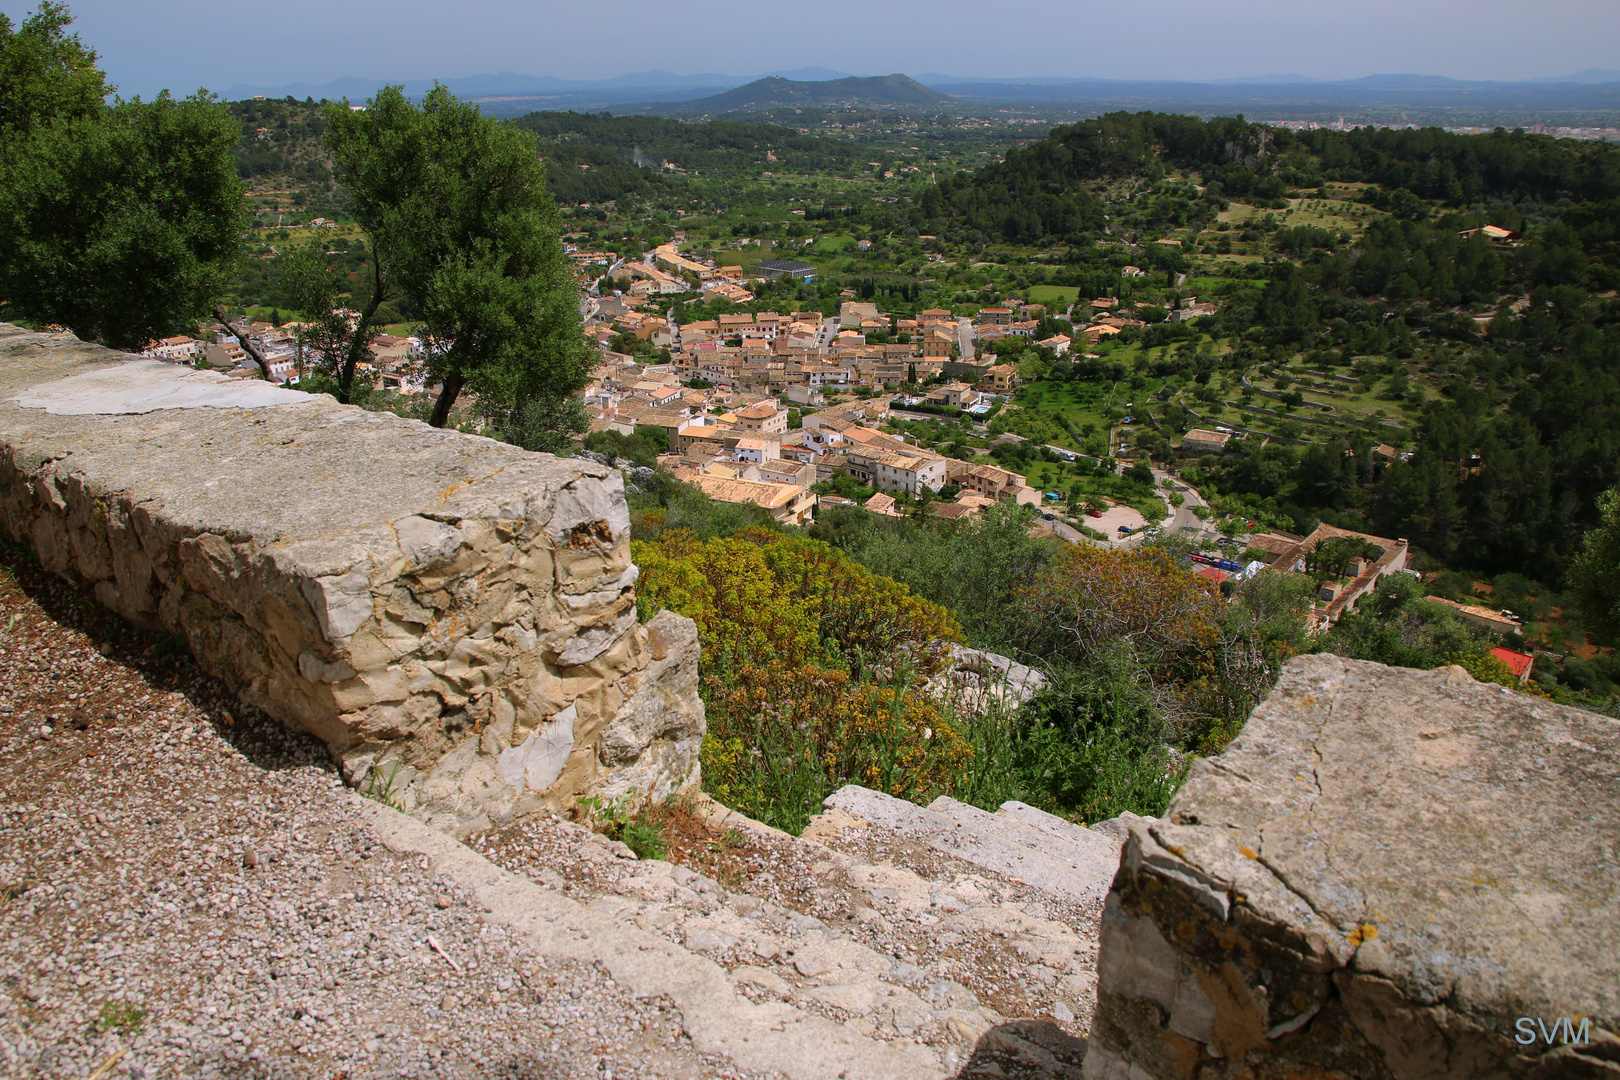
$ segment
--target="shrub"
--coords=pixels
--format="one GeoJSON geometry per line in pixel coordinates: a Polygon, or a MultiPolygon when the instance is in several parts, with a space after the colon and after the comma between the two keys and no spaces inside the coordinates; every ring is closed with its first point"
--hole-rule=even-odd
{"type": "Polygon", "coordinates": [[[701,687],[709,712],[709,732],[702,751],[706,788],[722,802],[778,827],[799,830],[828,793],[845,783],[855,782],[907,798],[943,791],[972,750],[917,683],[942,668],[949,645],[961,636],[956,620],[943,608],[911,595],[905,586],[870,573],[826,543],[747,528],[733,537],[699,540],[690,532],[670,531],[658,543],[636,542],[634,555],[643,572],[638,592],[647,611],[668,608],[697,621],[702,647],[701,687]]]}

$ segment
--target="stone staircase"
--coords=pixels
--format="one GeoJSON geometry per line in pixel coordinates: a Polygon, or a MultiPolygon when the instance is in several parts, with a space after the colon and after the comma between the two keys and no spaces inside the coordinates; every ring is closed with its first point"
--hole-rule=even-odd
{"type": "Polygon", "coordinates": [[[1119,861],[1120,821],[1086,829],[1018,802],[991,813],[944,797],[925,808],[853,785],[837,791],[797,839],[698,797],[688,803],[687,825],[669,859],[637,859],[625,844],[551,815],[471,836],[462,851],[508,882],[498,890],[509,907],[531,888],[549,926],[558,923],[557,907],[577,913],[585,938],[563,937],[643,993],[670,995],[693,1031],[696,1016],[731,1017],[710,1048],[744,1069],[807,1078],[1003,1076],[1078,1079],[1096,993],[1096,955],[1101,908],[1119,861]],[[613,969],[625,956],[657,959],[648,971],[613,969]]]}

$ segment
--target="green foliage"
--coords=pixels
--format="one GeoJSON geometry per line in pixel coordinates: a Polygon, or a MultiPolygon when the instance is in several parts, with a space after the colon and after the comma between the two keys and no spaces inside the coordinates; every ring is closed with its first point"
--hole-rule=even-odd
{"type": "MultiPolygon", "coordinates": [[[[299,347],[302,351],[301,362],[326,379],[306,386],[302,377],[299,387],[313,393],[330,392],[342,403],[355,403],[355,370],[373,335],[375,308],[370,305],[358,320],[350,317],[345,300],[349,284],[344,273],[329,261],[306,251],[290,256],[283,270],[283,288],[291,306],[309,315],[306,324],[299,332],[299,347]]],[[[359,389],[362,395],[369,387],[362,385],[359,389]]]]}
{"type": "Polygon", "coordinates": [[[1579,606],[1588,629],[1606,640],[1613,641],[1620,637],[1620,488],[1612,488],[1599,497],[1600,524],[1584,536],[1582,549],[1570,567],[1568,578],[1569,590],[1579,606]]]}
{"type": "MultiPolygon", "coordinates": [[[[765,509],[751,503],[726,503],[712,499],[691,485],[662,476],[652,490],[644,494],[631,493],[628,497],[631,514],[631,535],[638,540],[658,541],[667,533],[689,534],[703,540],[731,536],[746,529],[772,530],[782,528],[765,509]]],[[[636,443],[633,436],[626,449],[636,443]]]]}
{"type": "Polygon", "coordinates": [[[747,529],[736,536],[699,541],[689,533],[667,531],[658,543],[636,542],[632,548],[643,575],[637,589],[651,611],[664,606],[696,620],[702,644],[701,683],[710,721],[702,755],[706,787],[720,801],[776,826],[797,831],[828,793],[845,783],[856,782],[904,797],[928,797],[946,790],[971,749],[917,683],[938,671],[958,630],[948,611],[910,595],[904,586],[869,573],[824,542],[747,529]]]}
{"type": "Polygon", "coordinates": [[[599,797],[587,796],[576,800],[584,811],[590,827],[611,839],[623,842],[640,859],[662,859],[667,851],[667,843],[655,821],[646,813],[633,817],[627,813],[622,800],[608,801],[599,797]]]}
{"type": "Polygon", "coordinates": [[[363,797],[370,799],[396,810],[403,810],[400,791],[396,789],[396,780],[400,765],[396,762],[385,772],[381,766],[373,765],[367,772],[365,783],[361,793],[363,797]]]}
{"type": "Polygon", "coordinates": [[[543,156],[551,163],[551,187],[560,203],[602,202],[634,195],[647,195],[669,187],[671,182],[654,169],[665,160],[682,170],[720,176],[756,175],[758,170],[769,168],[767,153],[774,153],[804,170],[850,166],[861,152],[838,141],[801,133],[791,128],[726,121],[691,123],[658,117],[538,111],[514,120],[514,125],[537,135],[543,156]]]}
{"type": "Polygon", "coordinates": [[[66,4],[46,0],[18,27],[0,12],[0,143],[25,135],[47,123],[92,119],[101,113],[105,96],[111,91],[97,65],[97,54],[84,46],[77,35],[66,32],[73,19],[66,4]]]}
{"type": "Polygon", "coordinates": [[[106,1002],[102,1006],[93,1025],[96,1031],[102,1033],[116,1031],[127,1037],[137,1034],[145,1027],[148,1016],[147,1010],[128,1002],[106,1002]]]}
{"type": "Polygon", "coordinates": [[[662,859],[667,851],[667,844],[659,830],[649,822],[640,819],[627,822],[619,837],[640,859],[662,859]]]}
{"type": "MultiPolygon", "coordinates": [[[[1144,178],[1155,186],[1136,210],[1136,223],[1143,228],[1202,227],[1232,198],[1278,206],[1288,187],[1279,172],[1330,174],[1336,180],[1373,183],[1365,200],[1407,222],[1423,215],[1425,198],[1464,207],[1488,199],[1553,201],[1565,195],[1593,203],[1620,196],[1620,176],[1612,147],[1505,131],[1482,137],[1453,135],[1436,128],[1293,132],[1225,116],[1202,120],[1196,117],[1140,112],[1110,114],[1053,130],[1045,140],[1007,153],[1001,163],[944,178],[919,198],[919,206],[932,231],[945,231],[954,223],[993,237],[1016,242],[1090,241],[1103,231],[1103,205],[1091,188],[1097,179],[1144,178]],[[1168,168],[1198,169],[1206,182],[1205,191],[1161,183],[1168,168]]],[[[1333,241],[1321,231],[1290,230],[1278,239],[1285,251],[1304,252],[1327,248],[1333,241]]],[[[1183,257],[1176,251],[1151,253],[1167,266],[1183,257]]]]}
{"type": "Polygon", "coordinates": [[[391,282],[420,314],[432,350],[427,366],[444,384],[430,422],[441,427],[463,389],[476,393],[486,415],[511,438],[541,446],[583,429],[583,415],[562,406],[562,400],[582,387],[592,357],[582,335],[572,272],[561,249],[555,204],[548,196],[532,135],[490,119],[438,86],[414,107],[396,86],[382,90],[364,112],[336,104],[327,107],[328,135],[337,175],[349,190],[351,209],[376,248],[380,294],[391,282]]]}
{"type": "Polygon", "coordinates": [[[535,389],[515,407],[502,410],[498,416],[497,433],[502,440],[532,451],[559,454],[573,447],[573,436],[587,428],[589,421],[581,400],[577,396],[549,387],[535,389]]]}
{"type": "Polygon", "coordinates": [[[327,128],[323,110],[313,102],[289,99],[247,100],[228,103],[227,107],[242,129],[242,137],[233,151],[238,173],[244,180],[285,176],[308,199],[318,188],[323,194],[330,184],[331,174],[323,159],[321,140],[327,128]]]}
{"type": "Polygon", "coordinates": [[[667,431],[663,428],[639,425],[629,437],[611,429],[590,433],[584,440],[585,449],[605,456],[611,465],[621,459],[628,460],[639,466],[650,468],[656,467],[658,455],[669,451],[667,431]]]}
{"type": "Polygon", "coordinates": [[[137,352],[153,339],[193,328],[232,281],[247,220],[243,191],[230,156],[238,131],[225,109],[204,92],[179,101],[165,93],[149,103],[137,99],[104,105],[105,86],[92,53],[64,31],[70,20],[64,5],[46,3],[17,29],[0,16],[0,294],[13,316],[63,324],[79,336],[137,352]]]}
{"type": "Polygon", "coordinates": [[[1133,670],[1127,652],[1121,652],[1088,669],[1065,671],[1019,715],[1014,736],[994,751],[993,762],[1006,755],[1021,793],[1014,797],[1091,823],[1126,812],[1160,816],[1181,781],[1181,767],[1165,745],[1168,734],[1164,717],[1133,670]]]}
{"type": "Polygon", "coordinates": [[[1033,508],[999,504],[976,516],[957,522],[882,519],[861,512],[853,529],[838,534],[820,524],[811,527],[811,535],[827,538],[873,572],[900,582],[915,594],[956,612],[970,644],[1013,654],[1028,644],[1031,633],[1026,606],[1017,591],[1045,567],[1056,549],[1055,542],[1031,539],[1028,530],[1037,513],[1033,508]]]}
{"type": "Polygon", "coordinates": [[[1493,644],[1487,632],[1462,621],[1441,605],[1425,601],[1422,585],[1404,574],[1383,577],[1375,593],[1362,600],[1355,611],[1344,616],[1319,642],[1320,650],[1355,659],[1371,660],[1394,666],[1427,669],[1455,663],[1481,670],[1493,644]]]}

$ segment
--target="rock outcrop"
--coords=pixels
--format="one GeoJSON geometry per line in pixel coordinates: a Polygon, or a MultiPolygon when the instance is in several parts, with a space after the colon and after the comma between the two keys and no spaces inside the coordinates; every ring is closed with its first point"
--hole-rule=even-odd
{"type": "Polygon", "coordinates": [[[951,647],[948,666],[928,681],[923,690],[938,699],[951,702],[961,713],[982,714],[995,705],[1009,712],[1016,710],[1044,689],[1047,681],[1044,675],[1005,656],[991,652],[956,645],[951,647]]]}
{"type": "Polygon", "coordinates": [[[1324,655],[1295,658],[1234,743],[1220,756],[1198,762],[1163,820],[1133,823],[1104,913],[1099,956],[1099,1000],[1084,1068],[1089,1080],[1304,1077],[1334,1078],[1617,1077],[1620,1069],[1620,726],[1614,719],[1476,683],[1459,667],[1419,673],[1324,655]]]}
{"type": "Polygon", "coordinates": [[[463,833],[593,791],[632,802],[694,787],[705,716],[696,691],[697,634],[691,621],[666,611],[643,626],[638,622],[622,476],[596,463],[561,459],[288,390],[119,354],[65,335],[37,334],[0,324],[0,525],[11,539],[30,543],[47,569],[86,582],[100,602],[125,618],[181,636],[201,667],[280,720],[321,737],[351,780],[389,788],[392,801],[441,828],[463,833]]]}

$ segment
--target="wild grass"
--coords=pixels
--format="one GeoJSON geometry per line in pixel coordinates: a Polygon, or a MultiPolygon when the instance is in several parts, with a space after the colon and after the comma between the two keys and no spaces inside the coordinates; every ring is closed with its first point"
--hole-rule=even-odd
{"type": "Polygon", "coordinates": [[[396,787],[396,780],[400,765],[396,763],[385,772],[380,765],[373,765],[367,773],[361,796],[396,810],[403,810],[401,793],[396,787]]]}

